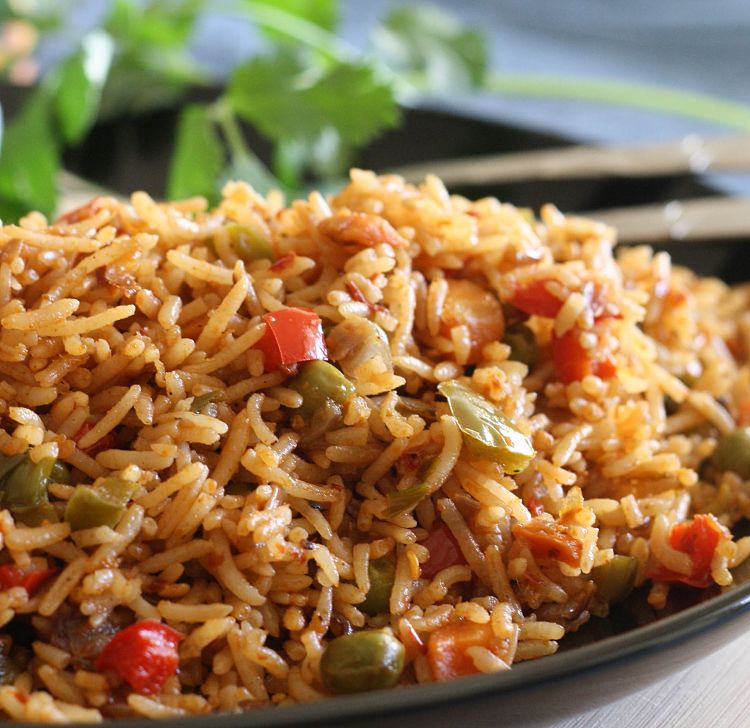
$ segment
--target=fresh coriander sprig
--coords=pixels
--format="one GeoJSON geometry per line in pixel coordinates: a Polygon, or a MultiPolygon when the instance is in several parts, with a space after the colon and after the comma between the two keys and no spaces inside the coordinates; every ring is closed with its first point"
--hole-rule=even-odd
{"type": "MultiPolygon", "coordinates": [[[[311,179],[341,175],[351,163],[357,150],[385,130],[400,122],[399,102],[429,88],[437,89],[447,69],[458,87],[479,84],[487,64],[482,38],[439,11],[419,9],[396,10],[377,28],[370,51],[353,46],[336,34],[340,6],[336,0],[235,0],[221,5],[257,26],[268,41],[261,51],[232,69],[215,102],[187,105],[180,111],[166,192],[170,198],[201,194],[215,201],[224,182],[232,178],[246,179],[262,190],[277,186],[294,195],[311,179]],[[245,142],[242,124],[250,124],[273,144],[272,170],[262,164],[245,142]],[[403,52],[412,45],[414,32],[420,35],[419,49],[403,52]]],[[[159,106],[178,105],[191,88],[209,85],[208,74],[190,54],[188,42],[202,13],[218,8],[204,0],[114,0],[100,26],[88,32],[65,60],[42,79],[19,114],[8,126],[5,149],[0,157],[0,218],[12,220],[32,208],[51,214],[56,204],[55,180],[63,147],[80,143],[97,119],[137,113],[159,106]]],[[[64,15],[46,16],[37,30],[60,30],[64,15]]]]}

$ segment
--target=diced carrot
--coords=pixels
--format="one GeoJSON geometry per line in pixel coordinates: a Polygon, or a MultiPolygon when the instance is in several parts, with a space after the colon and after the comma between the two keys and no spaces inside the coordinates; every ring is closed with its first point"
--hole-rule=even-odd
{"type": "Polygon", "coordinates": [[[581,555],[581,543],[567,533],[564,525],[551,524],[537,519],[525,524],[515,524],[512,528],[513,535],[524,542],[538,562],[553,561],[560,561],[572,567],[579,567],[581,555]]]}
{"type": "Polygon", "coordinates": [[[443,625],[430,634],[427,645],[427,655],[434,679],[440,682],[478,673],[479,671],[466,651],[472,647],[484,647],[500,658],[504,658],[505,642],[496,637],[489,623],[481,624],[465,621],[443,625]]]}
{"type": "Polygon", "coordinates": [[[480,360],[483,347],[488,344],[502,339],[505,329],[504,317],[501,304],[493,294],[472,281],[460,279],[447,279],[447,290],[440,318],[441,322],[440,332],[448,339],[454,326],[463,326],[468,335],[471,346],[468,363],[476,363],[480,360]]]}
{"type": "Polygon", "coordinates": [[[424,654],[426,647],[424,642],[408,619],[402,619],[399,623],[399,637],[405,648],[407,660],[412,660],[419,655],[424,654]]]}
{"type": "Polygon", "coordinates": [[[737,422],[738,426],[746,426],[750,425],[750,399],[740,401],[737,422]]]}

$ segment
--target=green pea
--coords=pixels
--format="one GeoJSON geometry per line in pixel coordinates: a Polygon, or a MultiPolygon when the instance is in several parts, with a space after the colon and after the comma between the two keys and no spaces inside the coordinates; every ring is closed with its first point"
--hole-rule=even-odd
{"type": "Polygon", "coordinates": [[[303,365],[299,373],[286,385],[303,396],[303,402],[298,411],[306,417],[311,416],[329,400],[341,405],[345,404],[348,399],[354,395],[356,391],[354,385],[333,365],[324,361],[312,361],[303,365]]]}
{"type": "Polygon", "coordinates": [[[750,427],[743,427],[737,429],[720,439],[712,457],[712,465],[723,471],[728,470],[734,472],[744,480],[750,479],[750,427]]]}
{"type": "Polygon", "coordinates": [[[525,324],[518,324],[507,329],[503,338],[504,343],[511,347],[510,360],[517,361],[526,364],[529,370],[533,369],[536,363],[538,354],[536,340],[534,332],[525,324]]]}
{"type": "Polygon", "coordinates": [[[225,401],[225,393],[221,390],[213,390],[198,396],[194,397],[191,407],[191,411],[195,413],[200,413],[203,408],[210,403],[221,402],[225,401]]]}
{"type": "Polygon", "coordinates": [[[638,568],[638,560],[630,556],[615,555],[609,562],[593,568],[591,573],[599,594],[611,605],[622,601],[629,595],[633,588],[638,568]]]}
{"type": "Polygon", "coordinates": [[[399,680],[403,671],[405,652],[403,645],[392,635],[384,631],[363,631],[339,637],[331,641],[323,654],[320,665],[321,673],[324,684],[333,694],[347,694],[382,689],[394,686],[399,680]]]}
{"type": "Polygon", "coordinates": [[[273,249],[270,241],[259,232],[248,226],[235,223],[226,226],[225,230],[229,237],[230,244],[239,258],[246,262],[261,259],[273,259],[273,249]]]}
{"type": "Polygon", "coordinates": [[[371,616],[388,611],[391,592],[394,584],[396,564],[393,556],[389,555],[381,558],[369,561],[368,572],[370,587],[364,601],[357,606],[362,611],[371,616]]]}
{"type": "Polygon", "coordinates": [[[135,483],[113,477],[105,479],[95,487],[86,485],[77,486],[66,506],[64,517],[74,531],[103,526],[115,527],[120,519],[130,498],[137,487],[135,483]]]}
{"type": "Polygon", "coordinates": [[[525,469],[535,454],[530,438],[516,428],[495,405],[465,385],[456,380],[438,383],[439,392],[447,398],[449,407],[461,431],[468,450],[477,457],[499,462],[506,473],[518,473],[525,469]]]}

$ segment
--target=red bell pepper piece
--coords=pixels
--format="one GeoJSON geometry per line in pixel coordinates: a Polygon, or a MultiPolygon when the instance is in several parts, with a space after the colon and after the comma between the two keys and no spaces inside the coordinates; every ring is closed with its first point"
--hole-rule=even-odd
{"type": "Polygon", "coordinates": [[[589,351],[582,347],[579,340],[580,334],[580,329],[574,327],[560,337],[553,337],[552,350],[555,371],[559,380],[565,384],[580,380],[589,375],[594,374],[603,379],[610,379],[616,374],[616,368],[614,363],[607,353],[589,351]]]}
{"type": "Polygon", "coordinates": [[[300,308],[286,308],[264,314],[261,319],[266,323],[266,330],[263,336],[254,347],[263,352],[266,371],[273,371],[285,366],[301,362],[317,360],[327,360],[328,356],[323,333],[321,319],[312,311],[300,308]]]}
{"type": "Polygon", "coordinates": [[[179,664],[178,645],[184,636],[170,627],[154,620],[142,620],[118,632],[107,644],[97,659],[96,666],[98,670],[116,672],[135,692],[145,695],[151,695],[160,692],[167,679],[176,673],[179,664]]]}
{"type": "Polygon", "coordinates": [[[514,292],[509,303],[518,309],[530,315],[535,315],[547,318],[555,318],[564,302],[547,290],[547,279],[539,279],[518,287],[514,292]]]}
{"type": "MultiPolygon", "coordinates": [[[[110,431],[96,442],[82,451],[91,457],[95,457],[99,453],[105,450],[112,449],[116,443],[116,437],[114,431],[110,431]]],[[[77,442],[94,427],[94,423],[87,421],[80,428],[73,438],[77,442]]]]}
{"type": "Polygon", "coordinates": [[[706,588],[712,584],[711,565],[716,547],[722,537],[727,535],[726,531],[713,514],[697,514],[692,521],[673,525],[670,532],[669,539],[670,546],[674,549],[690,556],[692,563],[692,569],[690,574],[680,574],[660,565],[647,571],[647,576],[654,581],[681,583],[698,588],[706,588]]]}
{"type": "Polygon", "coordinates": [[[432,579],[440,571],[453,565],[462,565],[467,563],[457,541],[448,527],[442,522],[435,527],[421,543],[431,553],[427,562],[421,566],[421,577],[432,579]]]}
{"type": "Polygon", "coordinates": [[[0,586],[4,589],[9,589],[13,587],[20,586],[24,588],[30,596],[34,595],[45,581],[58,572],[58,568],[45,568],[29,570],[20,567],[14,564],[5,564],[0,567],[0,586]]]}

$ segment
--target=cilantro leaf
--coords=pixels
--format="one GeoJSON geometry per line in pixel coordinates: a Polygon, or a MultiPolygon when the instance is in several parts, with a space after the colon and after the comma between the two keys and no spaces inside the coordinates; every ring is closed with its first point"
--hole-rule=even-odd
{"type": "Polygon", "coordinates": [[[280,54],[271,58],[257,58],[235,70],[229,83],[228,98],[235,111],[273,141],[316,141],[328,129],[334,129],[345,143],[357,145],[366,142],[381,130],[392,126],[398,121],[398,110],[391,86],[377,78],[375,71],[365,63],[343,62],[331,68],[316,72],[306,69],[290,54],[280,54]]]}
{"type": "Polygon", "coordinates": [[[92,125],[98,113],[102,90],[107,78],[115,46],[110,36],[102,31],[92,31],[82,39],[80,51],[71,56],[60,68],[58,86],[55,98],[55,109],[64,140],[73,143],[81,139],[92,125]]]}
{"type": "Polygon", "coordinates": [[[218,186],[219,192],[226,182],[237,180],[242,180],[250,184],[259,193],[264,195],[273,189],[280,190],[288,195],[289,191],[256,157],[248,153],[241,153],[234,156],[228,166],[223,170],[218,179],[218,186]]]}
{"type": "Polygon", "coordinates": [[[59,165],[59,152],[51,127],[50,109],[45,90],[40,88],[27,101],[21,111],[6,127],[0,162],[0,218],[5,222],[16,219],[32,209],[39,210],[47,215],[53,214],[56,202],[56,175],[59,165]]]}
{"type": "Polygon", "coordinates": [[[172,199],[198,195],[203,195],[213,202],[217,199],[215,182],[224,165],[224,153],[221,141],[208,112],[208,106],[200,104],[185,106],[181,113],[178,123],[175,148],[170,165],[167,187],[167,196],[172,199]]]}
{"type": "MultiPolygon", "coordinates": [[[[338,23],[338,4],[336,0],[245,0],[245,4],[249,11],[258,6],[265,6],[314,24],[326,30],[332,31],[338,23]]],[[[269,29],[265,31],[274,39],[284,39],[284,35],[269,29]]]]}
{"type": "Polygon", "coordinates": [[[485,38],[478,32],[466,29],[458,19],[432,6],[412,6],[393,9],[382,24],[375,28],[372,37],[375,52],[379,59],[398,73],[406,74],[420,81],[425,90],[446,93],[482,85],[487,70],[488,56],[485,38]]]}

